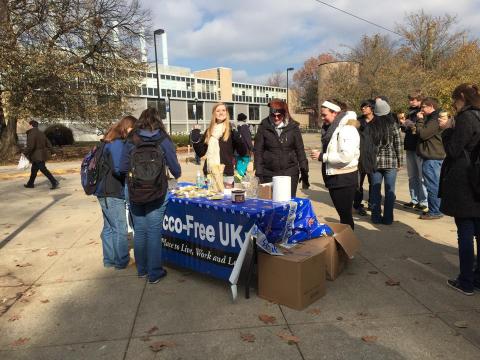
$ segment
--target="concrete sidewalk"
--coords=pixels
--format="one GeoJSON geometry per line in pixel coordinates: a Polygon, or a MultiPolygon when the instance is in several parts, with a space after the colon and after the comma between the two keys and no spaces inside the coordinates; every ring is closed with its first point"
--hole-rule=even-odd
{"type": "MultiPolygon", "coordinates": [[[[180,269],[169,269],[169,275],[157,285],[149,285],[137,276],[133,265],[122,271],[103,269],[99,234],[102,226],[101,211],[95,198],[85,196],[80,186],[78,172],[60,174],[61,188],[51,192],[47,179],[40,177],[34,189],[23,189],[24,177],[0,181],[1,210],[0,225],[0,359],[301,359],[480,359],[480,293],[467,297],[448,288],[445,279],[456,275],[458,267],[455,227],[450,217],[435,221],[417,220],[418,214],[397,206],[394,225],[372,225],[367,218],[357,218],[355,231],[362,244],[361,251],[337,281],[327,283],[327,295],[303,311],[297,311],[262,300],[254,292],[249,300],[240,296],[234,304],[227,284],[180,269]],[[273,316],[272,323],[263,323],[258,315],[273,316]],[[384,283],[391,278],[400,282],[399,286],[388,286],[384,283]],[[290,343],[285,335],[295,335],[290,343]]],[[[338,217],[322,182],[319,163],[311,162],[311,189],[296,195],[312,198],[318,217],[327,221],[337,221],[338,217]]],[[[397,180],[397,199],[399,203],[408,201],[406,173],[401,171],[397,180]]],[[[193,180],[198,167],[182,160],[183,180],[193,180]]],[[[47,163],[50,170],[79,169],[80,162],[68,163],[47,163]]],[[[15,169],[1,168],[0,174],[12,174],[15,169]]]]}

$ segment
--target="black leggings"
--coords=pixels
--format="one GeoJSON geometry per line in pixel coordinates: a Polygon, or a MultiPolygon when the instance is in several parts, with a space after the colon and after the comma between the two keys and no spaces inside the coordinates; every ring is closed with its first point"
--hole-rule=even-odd
{"type": "Polygon", "coordinates": [[[354,225],[352,213],[352,207],[355,196],[356,190],[356,185],[351,186],[339,188],[329,189],[330,195],[335,208],[340,218],[340,223],[347,224],[351,226],[352,230],[354,229],[354,225]]]}

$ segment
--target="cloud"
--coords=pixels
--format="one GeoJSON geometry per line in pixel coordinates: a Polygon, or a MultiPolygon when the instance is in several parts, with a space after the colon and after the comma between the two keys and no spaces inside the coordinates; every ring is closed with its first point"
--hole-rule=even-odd
{"type": "MultiPolygon", "coordinates": [[[[340,45],[355,45],[362,35],[378,33],[387,34],[388,32],[335,10],[312,0],[245,0],[241,1],[225,0],[144,0],[142,5],[150,11],[154,28],[163,28],[167,32],[169,48],[170,64],[190,67],[194,70],[205,67],[224,66],[233,68],[238,78],[251,79],[261,79],[279,69],[285,69],[290,66],[300,67],[307,58],[325,52],[332,52],[345,50],[340,45]]],[[[394,30],[397,24],[402,23],[405,15],[423,8],[425,12],[435,15],[449,14],[458,16],[461,21],[459,26],[470,29],[471,34],[480,34],[480,5],[470,0],[438,0],[434,1],[414,0],[375,2],[363,0],[358,1],[344,0],[340,1],[328,1],[333,5],[388,28],[394,30]]]]}

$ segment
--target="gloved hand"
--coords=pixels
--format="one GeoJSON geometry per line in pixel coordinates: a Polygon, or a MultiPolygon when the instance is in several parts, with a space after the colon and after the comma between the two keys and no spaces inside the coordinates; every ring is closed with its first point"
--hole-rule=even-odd
{"type": "Polygon", "coordinates": [[[306,172],[302,171],[299,180],[299,184],[301,181],[302,185],[302,189],[307,190],[305,189],[309,189],[310,185],[309,181],[309,177],[308,172],[306,172]]]}

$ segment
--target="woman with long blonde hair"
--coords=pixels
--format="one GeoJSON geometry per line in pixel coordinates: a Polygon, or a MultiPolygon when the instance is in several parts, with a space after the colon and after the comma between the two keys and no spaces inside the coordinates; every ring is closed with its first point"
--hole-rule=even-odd
{"type": "Polygon", "coordinates": [[[235,151],[240,155],[245,155],[247,150],[238,132],[231,128],[229,115],[225,103],[218,103],[213,106],[211,120],[209,126],[203,135],[201,134],[200,129],[196,128],[191,132],[191,138],[195,152],[200,157],[206,156],[203,169],[204,174],[212,174],[218,166],[224,165],[223,175],[226,183],[233,185],[234,167],[234,155],[235,151]]]}

